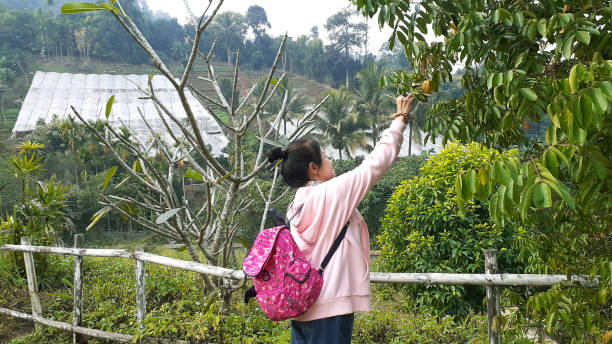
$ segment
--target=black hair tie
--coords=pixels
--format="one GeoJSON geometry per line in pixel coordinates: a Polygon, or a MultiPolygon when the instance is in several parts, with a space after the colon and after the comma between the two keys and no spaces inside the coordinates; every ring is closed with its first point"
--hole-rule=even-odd
{"type": "Polygon", "coordinates": [[[271,163],[275,162],[277,160],[281,159],[286,160],[288,156],[288,153],[286,149],[283,149],[279,147],[277,147],[267,152],[268,161],[271,163]]]}

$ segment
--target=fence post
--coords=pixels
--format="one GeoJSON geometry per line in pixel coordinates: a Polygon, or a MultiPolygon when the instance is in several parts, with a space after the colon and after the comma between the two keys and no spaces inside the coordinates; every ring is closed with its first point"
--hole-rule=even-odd
{"type": "MultiPolygon", "coordinates": [[[[144,329],[144,320],[146,316],[146,300],[145,296],[146,288],[145,290],[146,281],[145,276],[146,272],[145,267],[145,262],[138,259],[136,259],[136,293],[137,315],[137,321],[140,332],[144,329]]],[[[137,249],[136,252],[143,252],[143,249],[137,249]]]]}
{"type": "MultiPolygon", "coordinates": [[[[82,278],[83,268],[83,256],[75,256],[74,286],[73,287],[74,291],[73,318],[73,325],[78,326],[82,326],[83,298],[82,278]]],[[[74,239],[74,248],[83,248],[84,244],[84,234],[75,234],[74,239]]],[[[76,333],[73,333],[73,344],[83,343],[84,341],[82,336],[76,333]]]]}
{"type": "MultiPolygon", "coordinates": [[[[486,286],[487,306],[488,330],[489,344],[501,344],[501,334],[499,330],[499,322],[495,319],[501,315],[500,308],[500,298],[499,287],[495,286],[486,286]]],[[[485,252],[485,274],[498,274],[497,249],[487,249],[485,252]]]]}
{"type": "MultiPolygon", "coordinates": [[[[24,261],[25,265],[30,298],[31,302],[32,314],[34,316],[42,317],[42,310],[38,293],[37,281],[34,262],[33,253],[31,252],[23,252],[24,256],[24,261]]],[[[30,237],[21,237],[21,245],[31,245],[31,241],[30,237]]],[[[38,330],[43,326],[36,322],[35,323],[35,328],[38,330]]]]}

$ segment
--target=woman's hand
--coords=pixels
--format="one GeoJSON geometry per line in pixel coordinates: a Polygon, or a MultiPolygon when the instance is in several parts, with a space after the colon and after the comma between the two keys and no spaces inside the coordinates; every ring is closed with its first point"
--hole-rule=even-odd
{"type": "Polygon", "coordinates": [[[409,94],[405,96],[400,96],[396,98],[397,112],[394,116],[395,118],[400,117],[404,123],[408,123],[409,119],[409,115],[411,111],[413,103],[415,99],[412,94],[409,94]]]}

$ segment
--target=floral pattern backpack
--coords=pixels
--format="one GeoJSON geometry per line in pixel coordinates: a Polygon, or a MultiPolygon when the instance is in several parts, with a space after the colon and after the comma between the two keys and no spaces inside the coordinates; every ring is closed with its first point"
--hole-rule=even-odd
{"type": "MultiPolygon", "coordinates": [[[[269,319],[275,321],[281,321],[302,315],[309,309],[319,296],[323,285],[323,272],[335,252],[346,234],[349,223],[347,222],[336,239],[323,261],[319,270],[312,266],[306,259],[293,239],[289,228],[285,224],[260,231],[243,263],[243,271],[248,276],[253,277],[253,286],[245,292],[245,304],[252,297],[256,296],[259,305],[269,319]]],[[[302,205],[290,221],[302,210],[302,205]]]]}

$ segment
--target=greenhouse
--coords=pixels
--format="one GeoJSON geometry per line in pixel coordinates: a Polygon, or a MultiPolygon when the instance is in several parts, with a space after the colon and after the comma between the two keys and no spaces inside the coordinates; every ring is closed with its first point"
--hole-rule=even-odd
{"type": "MultiPolygon", "coordinates": [[[[115,128],[125,126],[144,143],[152,136],[148,126],[170,142],[170,138],[151,99],[143,99],[143,94],[139,88],[146,89],[149,75],[75,74],[65,73],[43,72],[37,71],[17,117],[12,133],[16,138],[34,130],[38,122],[50,123],[56,116],[61,119],[74,115],[71,106],[83,117],[89,121],[104,120],[106,105],[111,96],[115,96],[108,122],[115,128]],[[139,109],[145,117],[145,121],[139,113],[139,109]]],[[[188,101],[206,141],[212,148],[213,154],[220,155],[223,148],[227,145],[228,141],[217,122],[191,93],[186,92],[188,101]]],[[[177,119],[186,122],[186,114],[177,93],[170,82],[164,76],[154,76],[152,82],[155,93],[165,107],[172,112],[177,119]]],[[[165,119],[173,132],[179,137],[183,136],[179,127],[167,117],[165,119]]]]}

